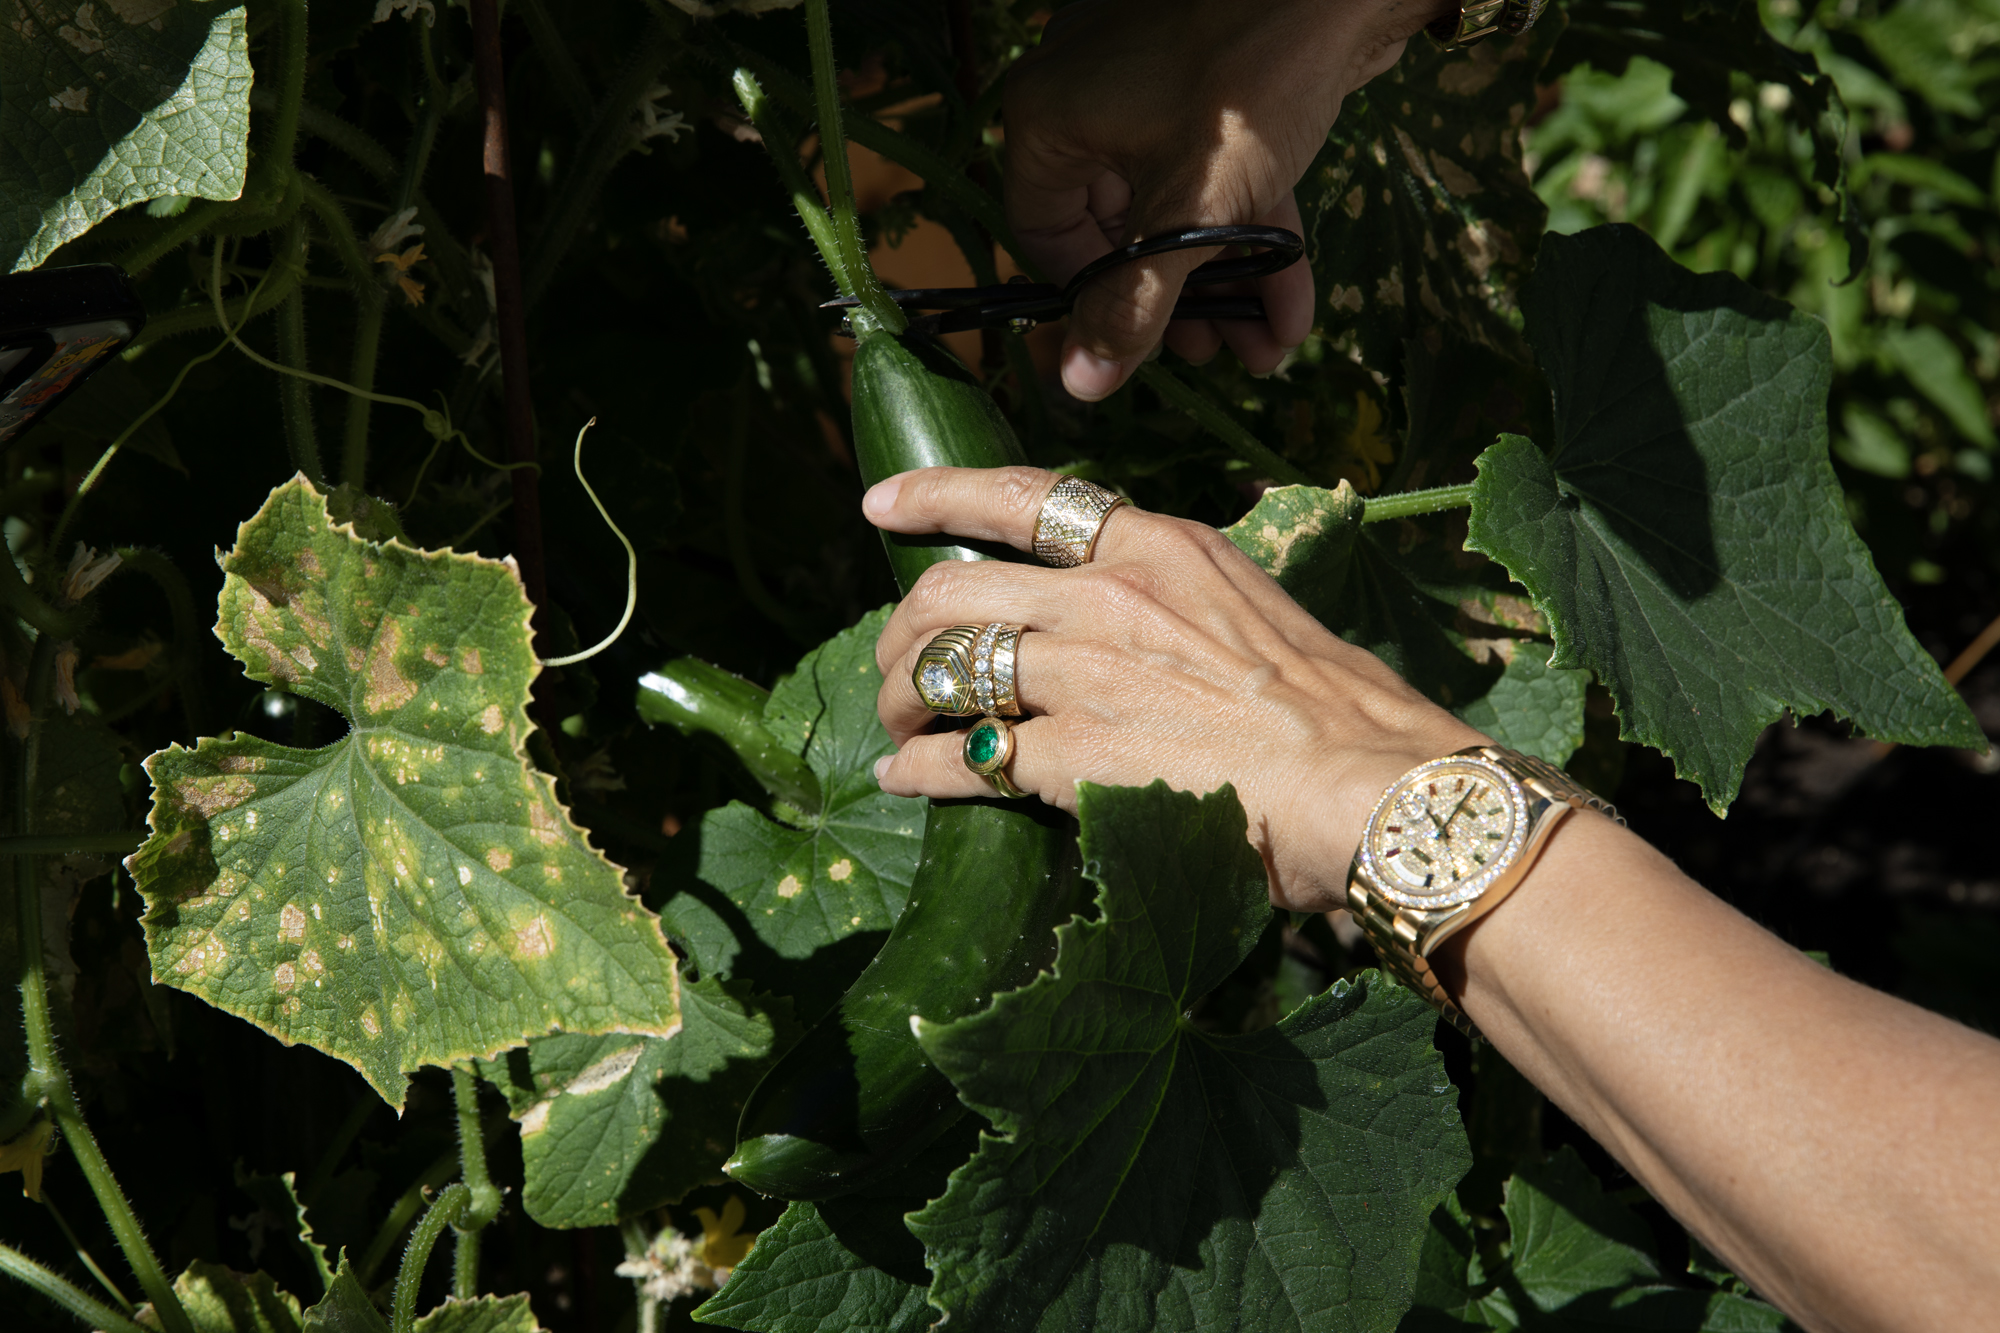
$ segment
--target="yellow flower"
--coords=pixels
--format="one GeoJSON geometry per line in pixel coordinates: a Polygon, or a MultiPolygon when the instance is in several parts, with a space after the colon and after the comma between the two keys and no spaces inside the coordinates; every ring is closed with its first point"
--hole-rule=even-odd
{"type": "Polygon", "coordinates": [[[1345,456],[1338,474],[1364,493],[1372,493],[1380,484],[1381,468],[1394,461],[1394,442],[1383,430],[1383,415],[1373,397],[1364,392],[1356,392],[1356,423],[1341,445],[1345,456]]]}
{"type": "Polygon", "coordinates": [[[29,1199],[39,1201],[42,1176],[47,1144],[52,1132],[52,1123],[43,1118],[9,1143],[0,1146],[0,1174],[18,1170],[23,1174],[23,1194],[29,1199]]]}
{"type": "Polygon", "coordinates": [[[703,1228],[702,1259],[720,1278],[742,1262],[754,1245],[756,1233],[742,1234],[740,1230],[746,1214],[746,1208],[740,1196],[732,1195],[727,1201],[720,1217],[705,1207],[696,1208],[695,1212],[703,1228]]]}
{"type": "Polygon", "coordinates": [[[420,242],[399,254],[386,253],[375,256],[375,262],[392,264],[396,271],[398,284],[411,305],[421,305],[424,300],[424,284],[410,276],[408,270],[415,264],[426,258],[423,244],[420,242]]]}

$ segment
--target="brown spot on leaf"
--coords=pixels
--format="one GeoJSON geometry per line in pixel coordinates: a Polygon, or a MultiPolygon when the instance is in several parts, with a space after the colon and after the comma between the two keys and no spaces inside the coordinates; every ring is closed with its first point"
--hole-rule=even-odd
{"type": "Polygon", "coordinates": [[[480,715],[480,728],[489,735],[496,734],[502,730],[504,723],[502,712],[498,705],[489,705],[480,715]]]}
{"type": "Polygon", "coordinates": [[[515,956],[522,958],[540,958],[548,956],[552,952],[554,944],[552,929],[545,915],[537,915],[525,925],[515,931],[515,956]]]}
{"type": "Polygon", "coordinates": [[[418,688],[415,682],[405,676],[395,660],[402,647],[402,629],[399,621],[385,619],[369,656],[367,690],[363,705],[370,713],[382,713],[401,708],[414,698],[418,688]]]}
{"type": "Polygon", "coordinates": [[[552,846],[558,844],[562,839],[561,832],[554,816],[539,799],[530,802],[528,809],[529,820],[533,835],[545,845],[552,846]]]}
{"type": "Polygon", "coordinates": [[[503,873],[511,868],[513,864],[513,856],[510,850],[500,847],[494,847],[487,852],[484,859],[489,868],[496,873],[503,873]]]}
{"type": "Polygon", "coordinates": [[[296,974],[293,965],[287,962],[278,964],[273,973],[273,986],[281,994],[288,994],[296,987],[296,974]]]}
{"type": "Polygon", "coordinates": [[[473,647],[464,647],[459,650],[459,669],[466,674],[473,675],[483,674],[483,661],[480,649],[473,647]]]}
{"type": "Polygon", "coordinates": [[[280,912],[279,931],[281,940],[292,943],[302,942],[306,927],[305,913],[294,903],[287,903],[280,912]]]}
{"type": "Polygon", "coordinates": [[[449,659],[445,652],[436,644],[430,644],[425,647],[422,654],[424,660],[435,667],[444,668],[449,664],[449,659]]]}
{"type": "Polygon", "coordinates": [[[254,784],[246,778],[234,775],[219,777],[191,777],[182,779],[173,785],[175,798],[182,807],[205,818],[211,818],[241,804],[254,794],[254,784]]]}

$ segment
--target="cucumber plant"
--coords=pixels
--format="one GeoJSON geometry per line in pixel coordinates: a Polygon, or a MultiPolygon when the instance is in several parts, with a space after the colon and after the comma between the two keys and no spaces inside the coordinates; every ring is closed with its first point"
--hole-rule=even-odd
{"type": "MultiPolygon", "coordinates": [[[[105,260],[131,271],[152,315],[131,349],[7,449],[0,627],[5,961],[21,982],[0,1023],[0,1168],[21,1171],[28,1198],[0,1205],[0,1270],[31,1288],[22,1326],[195,1330],[647,1328],[694,1322],[749,1330],[1283,1327],[1514,1327],[1585,1301],[1607,1327],[1781,1328],[1783,1318],[1708,1261],[1679,1273],[1644,1217],[1531,1134],[1535,1094],[1482,1050],[1463,1114],[1430,1013],[1306,922],[1288,953],[1234,794],[1086,788],[1076,820],[1017,803],[896,799],[875,786],[878,608],[935,562],[994,553],[874,534],[854,505],[863,484],[912,466],[1056,465],[1221,527],[1312,613],[1494,737],[1611,785],[1625,743],[1654,746],[1723,810],[1766,723],[1827,710],[1888,741],[1977,747],[1983,739],[1876,576],[1828,459],[1829,338],[1817,321],[1727,275],[1690,273],[1630,225],[1547,237],[1519,135],[1564,25],[1453,57],[1419,50],[1353,100],[1298,191],[1323,308],[1312,339],[1279,377],[1158,365],[1088,414],[1047,399],[1026,341],[1003,333],[969,365],[906,329],[873,271],[915,227],[951,241],[981,283],[1018,252],[998,202],[997,89],[1041,20],[1031,4],[774,9],[766,3],[495,6],[23,2],[0,38],[2,249],[15,271],[105,260]],[[592,472],[639,549],[634,628],[593,657],[575,649],[619,626],[615,550],[548,445],[601,419],[592,472]],[[920,183],[861,218],[849,141],[920,183]],[[817,311],[828,272],[856,306],[850,366],[817,311]]],[[[1757,77],[1786,87],[1803,170],[1840,198],[1837,98],[1812,59],[1779,46],[1747,7],[1733,14],[1757,77]]],[[[1619,28],[1579,4],[1575,31],[1599,60],[1619,28]]],[[[1681,50],[1692,101],[1715,104],[1716,67],[1681,50]]]]}

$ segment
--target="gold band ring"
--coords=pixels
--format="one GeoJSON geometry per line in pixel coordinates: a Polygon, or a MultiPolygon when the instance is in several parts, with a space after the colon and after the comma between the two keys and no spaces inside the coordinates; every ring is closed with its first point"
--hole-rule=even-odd
{"type": "Polygon", "coordinates": [[[962,752],[963,761],[967,769],[984,780],[999,795],[1009,798],[1024,798],[1029,794],[1015,786],[1006,772],[1015,750],[1013,725],[1003,718],[989,716],[974,725],[966,734],[962,752]]]}
{"type": "Polygon", "coordinates": [[[1112,491],[1076,477],[1059,476],[1044,499],[1038,514],[1033,537],[1033,551],[1045,564],[1063,568],[1080,566],[1089,562],[1102,527],[1112,511],[1127,502],[1112,491]]]}
{"type": "Polygon", "coordinates": [[[984,714],[1011,717],[1021,716],[1016,687],[1016,660],[1019,638],[1025,627],[996,622],[982,626],[970,624],[955,625],[936,634],[920,653],[912,671],[912,681],[924,706],[941,715],[959,717],[984,714]]]}

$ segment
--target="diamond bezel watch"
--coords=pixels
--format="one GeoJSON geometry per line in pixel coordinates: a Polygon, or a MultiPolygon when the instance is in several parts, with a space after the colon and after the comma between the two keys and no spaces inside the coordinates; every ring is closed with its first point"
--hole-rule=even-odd
{"type": "Polygon", "coordinates": [[[1424,997],[1467,1036],[1479,1037],[1477,1030],[1439,982],[1427,959],[1438,945],[1499,904],[1523,880],[1547,838],[1572,809],[1595,809],[1622,824],[1613,807],[1543,760],[1496,746],[1475,746],[1416,766],[1389,786],[1375,806],[1349,871],[1345,905],[1371,941],[1383,968],[1424,997]]]}

